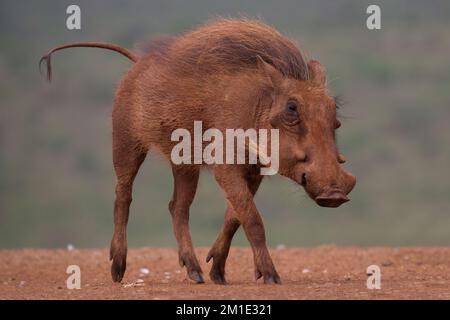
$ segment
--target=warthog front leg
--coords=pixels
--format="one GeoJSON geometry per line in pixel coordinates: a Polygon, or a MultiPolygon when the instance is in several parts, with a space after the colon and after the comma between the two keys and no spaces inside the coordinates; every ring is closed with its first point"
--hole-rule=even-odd
{"type": "Polygon", "coordinates": [[[178,244],[179,256],[179,262],[182,267],[186,266],[188,276],[192,280],[198,283],[203,283],[202,271],[195,254],[191,238],[189,227],[189,209],[196,192],[199,176],[199,169],[195,167],[179,167],[173,166],[172,168],[174,179],[174,190],[172,199],[169,204],[169,209],[171,213],[174,233],[178,244]]]}
{"type": "Polygon", "coordinates": [[[281,283],[280,278],[274,266],[266,245],[265,231],[262,219],[253,201],[253,195],[246,181],[246,173],[244,168],[240,166],[224,165],[215,166],[214,172],[216,180],[224,191],[229,202],[232,206],[238,220],[243,227],[247,238],[249,241],[253,251],[255,267],[255,279],[263,277],[265,283],[281,283]]]}
{"type": "MultiPolygon", "coordinates": [[[[232,239],[240,224],[236,214],[233,209],[232,205],[228,202],[225,214],[224,224],[222,229],[214,244],[208,254],[206,261],[208,262],[212,257],[213,261],[213,264],[210,271],[210,279],[217,284],[226,284],[225,273],[225,266],[231,244],[232,239]]],[[[246,175],[246,179],[248,187],[253,195],[255,195],[261,183],[263,176],[258,173],[252,172],[246,175]]]]}

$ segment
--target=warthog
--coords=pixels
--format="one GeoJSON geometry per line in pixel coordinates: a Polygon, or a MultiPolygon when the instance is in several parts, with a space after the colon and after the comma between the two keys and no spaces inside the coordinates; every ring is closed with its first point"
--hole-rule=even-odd
{"type": "MultiPolygon", "coordinates": [[[[221,19],[209,23],[181,36],[156,40],[151,43],[145,55],[139,56],[126,49],[108,43],[76,43],[54,48],[39,61],[46,62],[49,80],[51,75],[50,56],[54,51],[71,47],[97,47],[117,51],[135,62],[121,82],[115,96],[112,118],[113,124],[113,160],[117,179],[114,209],[114,231],[110,251],[112,280],[120,282],[125,274],[127,252],[126,229],[132,197],[132,185],[140,166],[151,149],[157,150],[165,156],[171,164],[174,180],[174,191],[169,206],[178,247],[180,265],[186,267],[189,278],[198,283],[204,282],[201,269],[194,251],[188,224],[190,207],[196,192],[200,169],[204,164],[174,164],[170,157],[172,148],[177,144],[171,138],[171,133],[180,127],[193,132],[194,121],[202,121],[203,129],[216,128],[222,132],[229,128],[279,129],[279,173],[303,186],[309,196],[320,206],[337,207],[348,200],[347,195],[354,187],[356,178],[341,167],[344,157],[338,153],[335,140],[335,130],[341,125],[336,117],[337,109],[336,101],[327,91],[325,70],[318,61],[306,59],[293,42],[262,22],[242,19],[221,19]]],[[[253,199],[263,178],[260,172],[262,164],[209,164],[217,182],[224,192],[227,202],[224,224],[220,233],[207,256],[207,261],[214,259],[209,277],[216,283],[225,285],[225,265],[232,239],[241,224],[253,250],[256,279],[263,277],[265,283],[281,283],[267,248],[263,222],[253,199]]]]}

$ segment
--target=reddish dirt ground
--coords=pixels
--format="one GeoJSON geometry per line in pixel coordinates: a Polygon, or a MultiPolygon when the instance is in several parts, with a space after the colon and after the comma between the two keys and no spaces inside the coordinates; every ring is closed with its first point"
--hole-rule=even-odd
{"type": "Polygon", "coordinates": [[[110,280],[108,254],[107,249],[59,250],[25,249],[0,251],[0,299],[450,299],[450,248],[368,248],[324,246],[315,248],[271,249],[274,262],[283,281],[283,285],[264,285],[260,279],[257,283],[253,279],[253,261],[250,248],[232,248],[227,265],[227,277],[229,284],[225,286],[213,284],[208,278],[209,266],[204,262],[207,252],[206,248],[197,249],[197,253],[204,271],[206,283],[198,285],[186,280],[185,271],[179,267],[176,249],[156,248],[130,249],[128,255],[128,269],[121,284],[114,283],[110,280]],[[66,267],[74,264],[79,265],[81,269],[81,290],[69,290],[66,286],[66,267]],[[366,268],[374,263],[381,268],[381,290],[369,290],[366,286],[366,268]],[[140,273],[142,267],[150,270],[146,276],[140,273]],[[132,285],[139,279],[144,281],[139,285],[132,285]]]}

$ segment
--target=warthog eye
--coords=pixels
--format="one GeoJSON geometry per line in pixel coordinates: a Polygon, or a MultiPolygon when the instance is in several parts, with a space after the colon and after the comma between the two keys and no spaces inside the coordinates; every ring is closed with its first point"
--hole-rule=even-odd
{"type": "Polygon", "coordinates": [[[287,110],[290,112],[297,113],[297,105],[295,101],[288,101],[287,106],[287,110]]]}
{"type": "Polygon", "coordinates": [[[292,126],[296,125],[299,121],[298,106],[297,102],[291,100],[287,102],[285,111],[283,117],[284,120],[287,125],[292,126]]]}
{"type": "Polygon", "coordinates": [[[341,127],[341,122],[338,120],[336,120],[335,127],[335,129],[337,129],[341,127]]]}

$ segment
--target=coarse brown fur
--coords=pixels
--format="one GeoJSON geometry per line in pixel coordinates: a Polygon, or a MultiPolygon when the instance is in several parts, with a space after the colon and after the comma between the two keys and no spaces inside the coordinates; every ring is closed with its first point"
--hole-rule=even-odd
{"type": "MultiPolygon", "coordinates": [[[[292,41],[259,21],[239,19],[220,19],[178,37],[160,39],[148,45],[146,54],[135,63],[122,80],[115,97],[113,113],[113,160],[117,178],[114,212],[114,235],[111,243],[112,275],[114,281],[120,281],[125,273],[127,251],[126,232],[133,181],[148,151],[156,148],[171,162],[174,179],[174,193],[169,205],[178,246],[180,264],[186,266],[189,277],[196,282],[203,282],[202,272],[194,252],[188,224],[190,206],[195,195],[201,165],[175,165],[171,160],[171,151],[177,142],[171,141],[171,134],[175,129],[184,128],[193,133],[193,121],[202,121],[203,129],[216,128],[223,132],[229,128],[280,129],[280,164],[279,173],[299,183],[320,206],[336,207],[348,200],[346,196],[354,186],[356,179],[339,165],[345,160],[338,152],[335,142],[335,131],[340,125],[336,118],[336,102],[329,95],[326,88],[325,71],[319,62],[306,59],[292,41]]],[[[216,283],[225,283],[225,263],[234,233],[242,225],[253,250],[256,279],[263,277],[265,283],[281,283],[266,246],[264,226],[253,199],[263,178],[259,173],[260,165],[241,165],[217,164],[211,166],[215,177],[228,200],[223,227],[206,260],[214,259],[209,277],[216,283]]],[[[43,60],[50,62],[49,53],[43,60]]]]}

